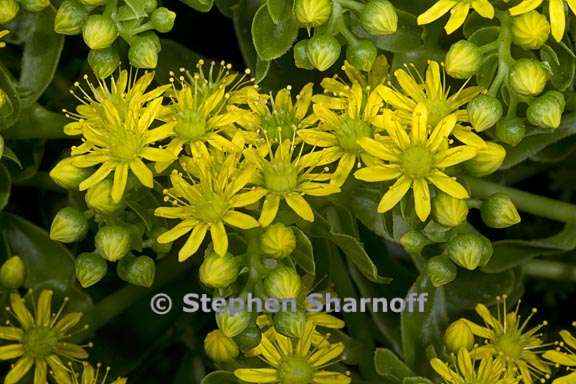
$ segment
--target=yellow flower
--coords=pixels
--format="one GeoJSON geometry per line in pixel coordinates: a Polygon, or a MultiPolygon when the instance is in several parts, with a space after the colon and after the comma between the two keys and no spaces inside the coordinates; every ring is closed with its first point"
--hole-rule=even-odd
{"type": "Polygon", "coordinates": [[[320,340],[315,340],[316,324],[312,321],[307,321],[302,336],[297,339],[287,337],[275,332],[271,329],[264,333],[260,344],[256,349],[256,354],[270,367],[264,368],[241,368],[234,371],[235,376],[242,381],[250,383],[278,383],[282,384],[303,383],[309,383],[322,384],[326,383],[337,384],[347,384],[352,382],[348,372],[344,373],[323,370],[328,366],[336,363],[335,359],[339,359],[345,349],[343,342],[329,343],[326,335],[320,340]]]}
{"type": "Polygon", "coordinates": [[[465,21],[471,8],[475,10],[479,15],[485,18],[492,19],[495,14],[495,10],[489,0],[438,0],[435,4],[417,18],[418,25],[428,24],[433,22],[450,12],[451,14],[449,19],[444,28],[449,35],[461,27],[465,21]]]}
{"type": "Polygon", "coordinates": [[[437,62],[431,61],[428,65],[424,80],[414,68],[399,69],[395,71],[394,75],[401,89],[396,89],[391,86],[384,86],[380,88],[380,93],[384,101],[391,106],[400,119],[408,124],[412,119],[412,113],[417,105],[421,103],[425,104],[429,112],[428,123],[434,127],[441,119],[453,113],[457,113],[457,121],[462,122],[468,122],[468,114],[466,110],[460,108],[476,97],[481,91],[481,87],[467,87],[463,86],[455,93],[450,96],[450,89],[445,82],[445,75],[437,62]]]}
{"type": "Polygon", "coordinates": [[[0,30],[0,43],[0,48],[2,48],[6,46],[6,43],[2,41],[1,40],[4,37],[10,33],[8,30],[0,30]]]}
{"type": "Polygon", "coordinates": [[[24,299],[18,294],[14,293],[10,294],[10,306],[7,311],[18,321],[19,326],[8,323],[8,325],[0,327],[0,339],[14,342],[0,346],[0,360],[17,360],[5,377],[4,384],[15,384],[34,367],[34,384],[46,384],[49,370],[59,383],[67,383],[68,369],[62,359],[69,360],[87,359],[88,355],[87,351],[82,347],[66,341],[72,336],[77,325],[82,317],[82,313],[75,312],[64,314],[63,310],[67,300],[55,314],[52,311],[52,300],[53,292],[49,290],[42,290],[32,313],[28,308],[24,299]]]}
{"type": "MultiPolygon", "coordinates": [[[[552,384],[571,384],[576,382],[576,373],[575,369],[576,365],[576,338],[567,330],[561,330],[560,334],[562,341],[557,344],[556,350],[546,351],[543,355],[544,358],[554,363],[558,366],[562,366],[569,369],[570,373],[562,377],[557,378],[552,384]]],[[[576,326],[576,323],[572,324],[576,326]]]]}
{"type": "Polygon", "coordinates": [[[463,348],[458,351],[457,357],[450,366],[437,358],[431,359],[431,366],[441,377],[445,383],[450,384],[516,384],[520,381],[515,376],[513,371],[508,371],[504,363],[490,356],[479,358],[474,358],[467,349],[463,348]]]}
{"type": "Polygon", "coordinates": [[[544,347],[539,330],[548,323],[544,322],[532,328],[527,328],[531,318],[536,313],[536,309],[523,321],[518,313],[518,308],[512,312],[507,312],[506,295],[498,298],[500,307],[498,308],[497,317],[494,317],[488,308],[482,304],[478,304],[475,309],[485,324],[480,325],[465,319],[473,334],[483,339],[485,344],[472,351],[476,355],[482,357],[493,356],[498,361],[504,363],[509,371],[518,371],[524,384],[530,384],[539,379],[548,376],[550,372],[550,368],[543,360],[539,354],[538,349],[544,347]]]}
{"type": "Polygon", "coordinates": [[[101,374],[100,370],[101,366],[99,363],[96,367],[96,369],[88,363],[84,362],[82,364],[82,373],[80,376],[76,371],[71,374],[73,384],[126,384],[128,379],[119,377],[112,381],[108,380],[109,376],[110,368],[108,367],[104,369],[104,373],[101,374]]]}
{"type": "MultiPolygon", "coordinates": [[[[565,32],[566,22],[565,7],[564,2],[567,4],[573,14],[576,15],[576,0],[549,0],[549,16],[552,34],[556,41],[561,41],[565,32]]],[[[539,7],[543,2],[543,0],[522,0],[522,2],[515,6],[509,9],[511,15],[515,16],[527,13],[539,7]]]]}
{"type": "Polygon", "coordinates": [[[301,218],[310,222],[314,222],[314,214],[311,207],[304,197],[308,195],[313,196],[326,196],[340,192],[340,188],[335,185],[321,182],[330,177],[326,174],[312,173],[318,165],[313,158],[305,159],[302,155],[304,145],[297,145],[294,140],[285,140],[273,150],[269,142],[268,149],[247,148],[243,154],[256,168],[258,172],[255,182],[257,187],[252,191],[265,197],[259,221],[262,226],[267,226],[271,224],[276,216],[282,199],[301,218]]]}
{"type": "Polygon", "coordinates": [[[361,138],[358,143],[370,154],[383,161],[378,165],[370,166],[356,171],[355,177],[363,181],[374,182],[397,180],[382,197],[377,212],[386,212],[393,208],[405,195],[412,186],[417,216],[423,221],[427,219],[431,210],[429,183],[433,184],[436,188],[457,199],[464,199],[469,197],[468,193],[462,185],[444,173],[444,169],[448,168],[472,158],[476,155],[476,149],[468,145],[449,147],[448,137],[455,127],[457,118],[455,113],[444,118],[429,132],[428,127],[428,110],[424,104],[420,104],[415,108],[410,135],[388,109],[384,114],[384,119],[388,122],[386,126],[389,136],[385,137],[380,140],[369,138],[361,138]]]}
{"type": "Polygon", "coordinates": [[[69,127],[67,134],[82,134],[83,143],[71,150],[73,165],[82,168],[88,168],[99,165],[98,169],[80,183],[78,188],[82,191],[89,189],[108,177],[112,173],[114,174],[111,195],[114,202],[121,201],[127,185],[129,174],[134,174],[141,184],[149,188],[153,187],[153,173],[143,161],[160,162],[172,160],[175,156],[166,150],[152,145],[167,138],[175,123],[157,124],[157,120],[162,111],[163,93],[164,89],[160,88],[150,92],[144,93],[153,78],[153,73],[148,73],[135,81],[130,81],[125,71],[120,74],[118,81],[112,81],[112,92],[108,91],[104,81],[98,89],[91,85],[96,101],[86,95],[89,104],[78,107],[76,117],[80,119],[75,127],[69,127]]]}
{"type": "Polygon", "coordinates": [[[183,261],[197,252],[206,234],[210,230],[214,251],[221,256],[227,255],[228,241],[225,225],[243,229],[250,229],[258,226],[258,222],[252,217],[236,210],[254,203],[261,199],[266,193],[262,190],[245,190],[246,185],[255,177],[256,169],[244,163],[239,163],[239,154],[226,154],[213,151],[209,155],[206,147],[198,146],[194,158],[182,158],[181,162],[188,177],[174,170],[170,176],[172,187],[165,191],[165,201],[172,201],[173,207],[160,207],[155,210],[155,216],[182,220],[176,226],[159,236],[157,240],[160,243],[169,243],[191,232],[186,242],[179,252],[179,260],[183,261]]]}

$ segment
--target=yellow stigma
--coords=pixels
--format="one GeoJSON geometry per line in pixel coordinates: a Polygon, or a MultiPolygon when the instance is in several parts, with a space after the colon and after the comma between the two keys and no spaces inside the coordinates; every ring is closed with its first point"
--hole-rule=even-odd
{"type": "Polygon", "coordinates": [[[297,384],[310,383],[314,375],[314,369],[305,358],[297,356],[286,357],[279,369],[280,384],[297,384]]]}
{"type": "Polygon", "coordinates": [[[401,167],[406,175],[412,178],[421,178],[427,176],[431,172],[433,163],[433,155],[427,147],[423,145],[412,145],[404,151],[404,152],[401,156],[401,167]]]}
{"type": "Polygon", "coordinates": [[[275,158],[265,165],[263,169],[263,173],[264,183],[267,189],[271,191],[280,193],[294,191],[298,185],[298,170],[296,166],[291,163],[289,159],[275,158]]]}
{"type": "Polygon", "coordinates": [[[361,149],[357,142],[358,139],[364,137],[370,137],[372,134],[372,127],[366,122],[359,119],[344,118],[341,125],[335,130],[336,137],[341,147],[347,152],[354,153],[358,153],[361,149]]]}

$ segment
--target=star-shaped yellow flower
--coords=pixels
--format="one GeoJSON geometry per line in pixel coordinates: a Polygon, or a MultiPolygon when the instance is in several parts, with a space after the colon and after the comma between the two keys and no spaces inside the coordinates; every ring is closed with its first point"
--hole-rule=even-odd
{"type": "Polygon", "coordinates": [[[491,19],[495,16],[495,10],[489,0],[438,0],[434,5],[418,17],[417,22],[420,25],[428,24],[437,20],[450,11],[451,15],[445,27],[446,32],[450,34],[460,28],[464,23],[471,8],[475,10],[480,16],[491,19]]]}

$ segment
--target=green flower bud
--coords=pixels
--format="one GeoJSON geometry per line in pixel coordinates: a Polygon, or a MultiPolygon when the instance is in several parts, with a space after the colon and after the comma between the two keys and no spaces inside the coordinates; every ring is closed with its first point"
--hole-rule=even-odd
{"type": "Polygon", "coordinates": [[[158,54],[160,50],[156,41],[150,34],[145,36],[137,36],[131,44],[128,54],[129,61],[134,66],[138,68],[152,69],[157,66],[158,54]]]}
{"type": "Polygon", "coordinates": [[[468,214],[468,206],[466,200],[453,198],[453,197],[447,194],[441,192],[436,196],[435,196],[432,202],[432,212],[434,220],[440,224],[449,227],[455,227],[465,222],[468,214]]]}
{"type": "Polygon", "coordinates": [[[50,239],[64,243],[71,243],[81,241],[86,235],[89,228],[89,224],[87,219],[83,213],[77,209],[72,207],[65,207],[57,213],[52,222],[50,230],[50,239]]]}
{"type": "Polygon", "coordinates": [[[107,48],[113,44],[118,35],[118,30],[114,21],[109,17],[101,15],[90,15],[88,18],[83,28],[83,37],[87,46],[92,49],[102,49],[107,48]]]}
{"type": "Polygon", "coordinates": [[[13,20],[17,15],[19,11],[19,6],[16,0],[0,0],[0,24],[7,24],[13,20]]]}
{"type": "Polygon", "coordinates": [[[390,1],[384,0],[370,0],[360,12],[360,21],[363,28],[369,33],[373,35],[387,35],[395,33],[398,27],[398,15],[395,8],[390,1]]]}
{"type": "Polygon", "coordinates": [[[265,255],[278,259],[288,256],[295,250],[297,243],[296,237],[293,230],[281,223],[277,223],[269,226],[263,234],[261,238],[261,248],[265,255]]]}
{"type": "Polygon", "coordinates": [[[154,282],[156,270],[156,265],[153,259],[147,256],[128,256],[122,258],[117,265],[117,273],[120,278],[133,285],[140,286],[148,288],[151,287],[154,282]]]}
{"type": "Polygon", "coordinates": [[[480,235],[469,233],[464,234],[460,234],[456,236],[447,243],[446,249],[446,253],[454,263],[468,270],[474,270],[483,264],[485,256],[485,243],[480,235]]]}
{"type": "Polygon", "coordinates": [[[517,45],[526,50],[535,49],[539,49],[547,42],[550,32],[550,24],[545,16],[536,11],[532,11],[513,18],[512,29],[513,42],[517,45]]]}
{"type": "Polygon", "coordinates": [[[100,214],[108,215],[114,212],[120,208],[121,203],[115,203],[112,199],[111,194],[112,184],[112,180],[106,179],[101,182],[88,189],[88,190],[85,196],[85,200],[88,207],[100,214]]]}
{"type": "Polygon", "coordinates": [[[297,20],[302,24],[308,27],[316,27],[325,24],[329,19],[332,13],[332,0],[296,0],[294,11],[297,20]]]}
{"type": "Polygon", "coordinates": [[[0,88],[0,111],[1,111],[3,107],[7,104],[8,100],[8,96],[5,91],[0,88]]]}
{"type": "Polygon", "coordinates": [[[3,155],[5,146],[3,137],[0,134],[0,161],[3,155]]]}
{"type": "Polygon", "coordinates": [[[149,14],[153,12],[158,6],[157,0],[142,0],[142,5],[145,12],[149,14]]]}
{"type": "Polygon", "coordinates": [[[503,108],[501,102],[495,97],[488,95],[479,95],[470,102],[467,107],[468,117],[473,128],[478,132],[484,131],[494,126],[500,120],[503,115],[503,108]]]}
{"type": "Polygon", "coordinates": [[[494,250],[493,249],[492,242],[487,238],[483,236],[480,236],[481,240],[482,240],[483,244],[482,258],[480,266],[484,266],[488,264],[493,255],[494,250]]]}
{"type": "Polygon", "coordinates": [[[164,33],[169,32],[173,28],[176,16],[176,13],[164,7],[160,7],[153,11],[150,17],[150,21],[155,29],[159,32],[164,33]]]}
{"type": "Polygon", "coordinates": [[[491,142],[487,142],[485,147],[479,148],[476,157],[464,163],[467,171],[474,176],[480,177],[481,176],[485,176],[495,172],[500,168],[506,156],[506,150],[501,145],[491,142]]]}
{"type": "Polygon", "coordinates": [[[243,311],[236,313],[231,314],[229,310],[225,310],[227,311],[216,313],[216,320],[218,327],[227,337],[232,338],[236,337],[246,330],[246,328],[250,325],[252,317],[249,312],[243,311]]]}
{"type": "Polygon", "coordinates": [[[482,63],[482,55],[479,48],[474,44],[466,40],[461,40],[451,46],[446,56],[445,63],[445,68],[448,75],[457,79],[468,79],[477,73],[482,63]]]}
{"type": "Polygon", "coordinates": [[[168,228],[164,227],[159,227],[154,229],[150,237],[153,241],[152,248],[157,255],[164,255],[170,252],[173,246],[173,242],[164,243],[160,243],[156,240],[160,235],[168,231],[168,228]]]}
{"type": "Polygon", "coordinates": [[[259,345],[261,341],[262,337],[262,333],[259,327],[252,321],[247,328],[233,339],[236,343],[243,351],[247,351],[252,349],[259,345]]]}
{"type": "Polygon", "coordinates": [[[400,239],[400,243],[407,252],[411,254],[417,254],[421,253],[423,249],[426,245],[430,243],[429,239],[427,239],[420,231],[412,230],[402,235],[400,239]]]}
{"type": "Polygon", "coordinates": [[[279,267],[270,273],[266,278],[264,282],[264,286],[267,296],[273,297],[281,299],[296,298],[300,292],[301,284],[300,276],[293,269],[286,267],[279,267]]]}
{"type": "Polygon", "coordinates": [[[548,78],[548,74],[543,64],[536,60],[532,59],[522,58],[515,63],[509,75],[509,83],[513,91],[524,96],[537,96],[544,90],[548,78]]]}
{"type": "Polygon", "coordinates": [[[206,286],[212,288],[223,288],[227,287],[235,282],[239,273],[239,268],[237,260],[232,256],[228,254],[224,256],[220,256],[215,253],[210,253],[204,260],[199,269],[199,277],[201,282],[206,286]]]}
{"type": "Polygon", "coordinates": [[[204,348],[208,356],[213,360],[219,362],[226,362],[234,360],[239,354],[239,349],[234,340],[228,337],[220,330],[214,330],[207,335],[204,341],[204,348]]]}
{"type": "Polygon", "coordinates": [[[95,7],[105,5],[106,1],[107,0],[77,0],[84,5],[91,7],[95,7]]]}
{"type": "Polygon", "coordinates": [[[293,338],[299,338],[303,335],[304,327],[306,323],[306,314],[302,311],[281,311],[276,313],[274,317],[274,327],[277,332],[285,336],[293,338]]]}
{"type": "Polygon", "coordinates": [[[511,118],[500,121],[496,126],[495,133],[497,138],[504,143],[514,146],[518,145],[522,141],[525,136],[526,132],[526,128],[523,120],[519,118],[511,118]]]}
{"type": "Polygon", "coordinates": [[[83,288],[87,288],[99,282],[107,273],[107,263],[101,256],[93,252],[91,253],[83,253],[77,256],[75,263],[75,273],[77,279],[83,288]]]}
{"type": "Polygon", "coordinates": [[[119,67],[120,63],[120,57],[116,48],[112,47],[108,47],[108,48],[96,50],[90,50],[88,57],[88,62],[91,68],[94,73],[98,78],[103,79],[109,77],[119,67]]]}
{"type": "Polygon", "coordinates": [[[482,205],[480,211],[483,222],[489,227],[494,228],[506,228],[514,225],[520,223],[521,218],[513,202],[506,194],[501,193],[497,193],[490,196],[482,205]]]}
{"type": "Polygon", "coordinates": [[[316,69],[320,71],[324,71],[331,67],[337,61],[340,56],[341,47],[339,42],[335,37],[327,35],[317,35],[308,40],[306,47],[307,49],[307,54],[311,64],[316,69]]]}
{"type": "Polygon", "coordinates": [[[43,10],[49,6],[50,4],[50,0],[20,0],[20,3],[25,10],[31,12],[39,12],[43,10]]]}
{"type": "Polygon", "coordinates": [[[309,40],[305,39],[307,40],[302,40],[295,44],[293,48],[294,61],[297,68],[309,70],[315,69],[314,68],[308,56],[307,45],[309,40]]]}
{"type": "Polygon", "coordinates": [[[374,62],[378,54],[378,50],[372,41],[367,39],[362,39],[352,44],[348,45],[346,52],[346,56],[349,63],[356,68],[363,71],[368,71],[371,69],[374,62]]]}
{"type": "Polygon", "coordinates": [[[457,274],[457,267],[445,256],[436,256],[429,259],[426,266],[426,273],[432,283],[434,287],[440,287],[450,283],[456,278],[457,274]]]}
{"type": "Polygon", "coordinates": [[[74,0],[65,0],[59,7],[55,17],[54,30],[57,33],[65,35],[75,35],[81,33],[89,14],[88,10],[81,4],[74,0]]]}
{"type": "Polygon", "coordinates": [[[12,256],[4,262],[0,268],[0,286],[1,286],[7,289],[17,289],[23,286],[25,281],[26,273],[26,267],[22,259],[18,256],[12,256]]]}
{"type": "Polygon", "coordinates": [[[126,226],[116,225],[109,225],[99,229],[99,230],[95,237],[95,242],[96,248],[102,257],[108,261],[115,262],[123,258],[131,250],[131,231],[126,226]]]}
{"type": "Polygon", "coordinates": [[[56,184],[65,189],[77,189],[80,183],[90,175],[89,169],[76,167],[72,158],[65,158],[56,164],[49,174],[51,178],[56,184]]]}
{"type": "Polygon", "coordinates": [[[549,128],[554,129],[559,127],[566,103],[563,94],[557,91],[548,91],[531,102],[527,110],[527,119],[532,124],[542,128],[549,128]]]}
{"type": "Polygon", "coordinates": [[[465,320],[461,319],[452,323],[447,329],[444,335],[444,343],[448,350],[451,352],[457,353],[459,350],[464,349],[470,350],[474,345],[475,338],[470,328],[465,320]]]}

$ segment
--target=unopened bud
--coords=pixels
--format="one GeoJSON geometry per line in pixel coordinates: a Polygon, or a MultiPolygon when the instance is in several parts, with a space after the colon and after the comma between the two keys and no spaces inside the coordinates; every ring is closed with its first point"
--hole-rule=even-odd
{"type": "Polygon", "coordinates": [[[453,262],[462,267],[469,270],[474,270],[480,266],[485,264],[486,255],[487,253],[486,244],[482,236],[472,233],[466,233],[457,235],[447,243],[446,250],[447,254],[453,262]]]}
{"type": "Polygon", "coordinates": [[[485,147],[479,148],[476,156],[472,159],[465,162],[465,169],[471,174],[478,177],[485,176],[495,172],[500,168],[506,156],[506,150],[501,145],[491,142],[487,142],[485,147]]]}
{"type": "Polygon", "coordinates": [[[527,110],[527,119],[532,124],[542,128],[549,128],[554,129],[560,127],[563,112],[566,104],[565,99],[563,94],[557,91],[548,91],[531,102],[527,110]]]}
{"type": "Polygon", "coordinates": [[[522,58],[515,63],[509,75],[509,83],[513,91],[524,96],[537,96],[544,90],[548,78],[548,74],[542,63],[533,59],[522,58]]]}
{"type": "Polygon", "coordinates": [[[369,0],[360,13],[360,21],[363,28],[369,33],[373,35],[387,35],[395,33],[398,27],[398,15],[395,8],[391,2],[387,0],[369,0]]]}
{"type": "Polygon", "coordinates": [[[451,46],[446,56],[445,63],[445,68],[448,75],[457,79],[468,79],[477,73],[480,68],[482,61],[482,55],[479,48],[472,42],[465,40],[461,40],[451,46]]]}
{"type": "Polygon", "coordinates": [[[447,348],[450,352],[457,352],[462,349],[470,350],[474,345],[475,338],[470,328],[465,320],[461,319],[452,323],[447,329],[444,335],[444,343],[447,348]]]}
{"type": "Polygon", "coordinates": [[[51,178],[56,184],[65,189],[77,189],[80,183],[90,175],[90,171],[84,168],[80,168],[74,165],[74,160],[71,158],[65,158],[56,164],[49,174],[51,178]]]}
{"type": "Polygon", "coordinates": [[[131,284],[148,288],[151,287],[154,282],[156,270],[156,265],[153,259],[147,256],[129,256],[121,259],[118,264],[117,269],[119,277],[131,284]]]}
{"type": "Polygon", "coordinates": [[[17,15],[19,11],[19,6],[16,0],[0,0],[0,24],[7,24],[13,20],[17,15]]]}
{"type": "Polygon", "coordinates": [[[489,227],[494,228],[506,228],[514,225],[520,223],[521,218],[513,202],[506,194],[501,193],[497,193],[490,196],[482,205],[480,211],[483,222],[489,227]]]}
{"type": "Polygon", "coordinates": [[[118,30],[114,21],[109,17],[102,15],[90,15],[88,18],[83,28],[83,37],[87,46],[92,49],[102,49],[107,48],[113,44],[118,35],[118,30]]]}
{"type": "Polygon", "coordinates": [[[142,0],[141,3],[145,12],[149,14],[150,14],[158,7],[158,3],[157,0],[142,0]]]}
{"type": "Polygon", "coordinates": [[[85,196],[85,200],[88,207],[100,214],[108,215],[114,212],[121,207],[121,203],[115,203],[112,198],[111,194],[112,186],[112,180],[106,179],[99,183],[89,188],[85,196]]]}
{"type": "Polygon", "coordinates": [[[156,30],[161,33],[165,33],[169,32],[173,28],[176,16],[176,13],[164,7],[161,7],[154,10],[150,16],[150,21],[156,30]]]}
{"type": "Polygon", "coordinates": [[[39,12],[43,10],[49,6],[50,4],[50,0],[20,0],[20,3],[25,10],[31,12],[39,12]]]}
{"type": "Polygon", "coordinates": [[[174,242],[160,243],[157,240],[160,235],[168,231],[168,228],[162,227],[157,227],[152,233],[150,237],[153,242],[152,244],[152,248],[157,255],[164,255],[170,252],[174,242]]]}
{"type": "Polygon", "coordinates": [[[436,196],[435,196],[432,202],[432,212],[434,220],[440,224],[449,227],[455,227],[465,222],[468,214],[468,206],[466,200],[461,199],[457,199],[447,194],[441,192],[436,196]]]}
{"type": "Polygon", "coordinates": [[[251,313],[245,311],[241,311],[234,313],[230,312],[234,309],[230,308],[222,312],[216,313],[216,320],[218,327],[227,337],[232,338],[236,337],[246,330],[250,323],[252,318],[251,313]]]}
{"type": "Polygon", "coordinates": [[[264,282],[264,286],[267,296],[283,299],[296,298],[300,292],[301,284],[300,276],[293,269],[286,267],[279,267],[270,273],[266,278],[264,282]]]}
{"type": "Polygon", "coordinates": [[[81,3],[87,6],[91,7],[95,7],[105,5],[106,1],[107,0],[77,0],[81,3]]]}
{"type": "Polygon", "coordinates": [[[89,225],[88,221],[84,214],[76,208],[70,207],[65,207],[57,213],[52,222],[50,230],[50,239],[64,243],[71,243],[79,241],[83,239],[88,231],[89,225]]]}
{"type": "Polygon", "coordinates": [[[159,49],[156,35],[146,35],[144,36],[139,36],[135,37],[131,44],[128,54],[128,57],[131,64],[137,68],[152,69],[157,66],[159,49]]]}
{"type": "Polygon", "coordinates": [[[500,121],[496,126],[495,133],[497,138],[504,143],[509,145],[514,146],[518,145],[524,138],[526,134],[526,127],[523,119],[519,118],[510,118],[500,121]]]}
{"type": "Polygon", "coordinates": [[[296,338],[302,337],[304,329],[306,322],[306,314],[302,311],[299,310],[295,311],[280,311],[274,315],[274,327],[277,332],[287,337],[296,338]]]}
{"type": "Polygon", "coordinates": [[[426,265],[426,273],[434,287],[440,287],[450,283],[456,278],[457,274],[457,267],[445,256],[436,256],[429,259],[426,265]]]}
{"type": "Polygon", "coordinates": [[[340,56],[341,47],[339,42],[335,37],[327,35],[316,35],[307,42],[307,54],[310,62],[314,68],[320,71],[324,71],[331,67],[337,61],[340,56]]]}
{"type": "Polygon", "coordinates": [[[5,91],[0,88],[0,112],[2,109],[7,103],[9,99],[8,100],[8,96],[5,91]]]}
{"type": "Polygon", "coordinates": [[[82,287],[87,288],[99,282],[107,273],[107,262],[101,256],[93,252],[91,253],[83,253],[77,256],[75,263],[75,271],[76,277],[82,287]]]}
{"type": "Polygon", "coordinates": [[[90,50],[88,57],[88,62],[91,68],[94,73],[98,78],[103,79],[108,77],[113,74],[115,70],[119,67],[120,63],[120,57],[116,48],[112,47],[108,47],[108,48],[96,50],[90,50]]]}
{"type": "Polygon", "coordinates": [[[532,11],[513,18],[512,29],[513,42],[517,45],[526,50],[539,49],[545,44],[548,39],[550,32],[550,24],[545,16],[536,11],[532,11]]]}
{"type": "Polygon", "coordinates": [[[234,360],[239,354],[239,348],[233,340],[225,335],[222,331],[218,329],[211,332],[207,335],[204,341],[204,347],[207,354],[212,360],[219,362],[226,362],[234,360]]]}
{"type": "Polygon", "coordinates": [[[294,61],[297,68],[309,70],[315,69],[314,68],[308,56],[307,45],[309,40],[305,39],[307,40],[302,40],[295,44],[293,49],[294,61]]]}
{"type": "Polygon", "coordinates": [[[108,261],[115,262],[123,258],[128,253],[131,248],[131,244],[132,240],[131,235],[131,231],[126,226],[116,225],[109,225],[99,229],[95,237],[95,242],[96,248],[102,257],[108,261]]]}
{"type": "Polygon", "coordinates": [[[17,289],[23,286],[25,281],[26,273],[26,267],[22,259],[18,256],[12,256],[5,261],[0,268],[0,285],[6,289],[17,289]]]}
{"type": "Polygon", "coordinates": [[[260,329],[255,322],[251,322],[247,328],[233,339],[242,351],[247,351],[254,348],[260,344],[262,337],[262,333],[260,329]]]}
{"type": "Polygon", "coordinates": [[[503,108],[501,102],[495,97],[488,95],[479,95],[470,102],[467,107],[468,117],[473,128],[478,132],[484,131],[494,126],[500,120],[503,115],[503,108]]]}
{"type": "Polygon", "coordinates": [[[430,243],[430,240],[425,237],[420,231],[412,230],[402,235],[400,239],[400,243],[407,252],[411,254],[417,254],[421,253],[424,247],[430,243]]]}
{"type": "Polygon", "coordinates": [[[54,30],[57,33],[65,35],[75,35],[81,33],[89,14],[88,10],[81,4],[74,0],[65,0],[59,7],[55,17],[54,30]]]}
{"type": "Polygon", "coordinates": [[[263,234],[261,238],[261,250],[268,256],[279,259],[290,255],[296,247],[296,237],[293,230],[281,223],[277,223],[269,226],[263,234]]]}
{"type": "Polygon", "coordinates": [[[199,276],[201,283],[210,288],[223,288],[233,284],[238,276],[239,270],[238,261],[232,256],[228,254],[224,256],[220,256],[214,253],[211,253],[206,256],[199,269],[199,276]]]}
{"type": "Polygon", "coordinates": [[[325,24],[329,19],[332,13],[332,0],[296,0],[294,11],[296,18],[302,25],[309,27],[316,27],[325,24]]]}
{"type": "Polygon", "coordinates": [[[349,63],[356,68],[363,71],[368,71],[371,69],[374,62],[378,54],[378,50],[372,41],[367,39],[361,39],[352,44],[348,45],[346,52],[346,57],[349,63]]]}

